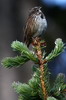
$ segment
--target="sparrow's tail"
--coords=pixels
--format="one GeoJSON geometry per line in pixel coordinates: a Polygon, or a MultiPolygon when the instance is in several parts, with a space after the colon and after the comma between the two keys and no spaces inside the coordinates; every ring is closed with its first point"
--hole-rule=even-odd
{"type": "Polygon", "coordinates": [[[27,38],[25,35],[23,40],[24,42],[27,46],[28,48],[30,44],[30,40],[28,39],[27,38]]]}

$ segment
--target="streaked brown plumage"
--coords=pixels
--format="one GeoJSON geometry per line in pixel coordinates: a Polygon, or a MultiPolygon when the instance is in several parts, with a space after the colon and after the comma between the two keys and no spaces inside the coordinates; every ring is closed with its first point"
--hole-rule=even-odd
{"type": "Polygon", "coordinates": [[[46,20],[44,15],[40,9],[42,8],[40,7],[35,7],[31,9],[27,20],[24,32],[24,42],[27,44],[28,48],[31,42],[32,42],[32,38],[40,36],[42,34],[43,30],[46,30],[47,24],[46,20]]]}

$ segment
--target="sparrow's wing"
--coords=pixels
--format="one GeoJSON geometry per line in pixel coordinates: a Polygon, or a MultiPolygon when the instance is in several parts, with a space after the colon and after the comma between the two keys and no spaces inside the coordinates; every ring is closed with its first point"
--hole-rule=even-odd
{"type": "Polygon", "coordinates": [[[35,19],[33,15],[33,17],[31,16],[30,16],[27,21],[24,32],[25,36],[24,37],[24,41],[28,46],[31,42],[33,34],[35,34],[37,30],[36,25],[35,19]]]}

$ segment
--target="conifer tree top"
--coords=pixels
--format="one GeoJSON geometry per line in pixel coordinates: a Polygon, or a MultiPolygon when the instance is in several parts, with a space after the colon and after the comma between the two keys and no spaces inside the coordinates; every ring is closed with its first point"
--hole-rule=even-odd
{"type": "Polygon", "coordinates": [[[20,54],[15,57],[7,57],[2,60],[2,65],[7,68],[17,67],[21,66],[20,67],[28,61],[30,60],[34,62],[34,65],[32,69],[34,73],[32,77],[28,82],[27,84],[25,83],[23,84],[19,82],[18,83],[14,82],[12,85],[15,90],[19,95],[19,100],[65,100],[66,94],[66,85],[64,79],[65,81],[65,75],[61,73],[59,73],[52,87],[51,85],[49,79],[50,81],[50,73],[48,67],[47,68],[48,62],[49,62],[59,55],[63,52],[64,52],[65,48],[65,44],[61,41],[63,40],[59,38],[55,40],[55,46],[53,50],[47,55],[45,49],[43,49],[47,46],[43,44],[46,42],[44,40],[36,39],[33,41],[33,49],[35,50],[29,50],[27,46],[23,43],[19,41],[17,41],[17,40],[12,43],[11,46],[13,50],[18,52],[18,54],[20,54]]]}

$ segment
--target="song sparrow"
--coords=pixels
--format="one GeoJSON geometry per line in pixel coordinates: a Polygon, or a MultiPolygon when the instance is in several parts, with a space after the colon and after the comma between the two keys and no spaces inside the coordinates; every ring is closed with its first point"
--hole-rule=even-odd
{"type": "Polygon", "coordinates": [[[24,42],[27,44],[28,48],[31,43],[32,41],[32,37],[33,38],[41,36],[42,32],[46,30],[47,26],[47,22],[45,17],[41,10],[41,7],[35,7],[31,9],[29,13],[29,14],[26,25],[24,31],[24,42]]]}

